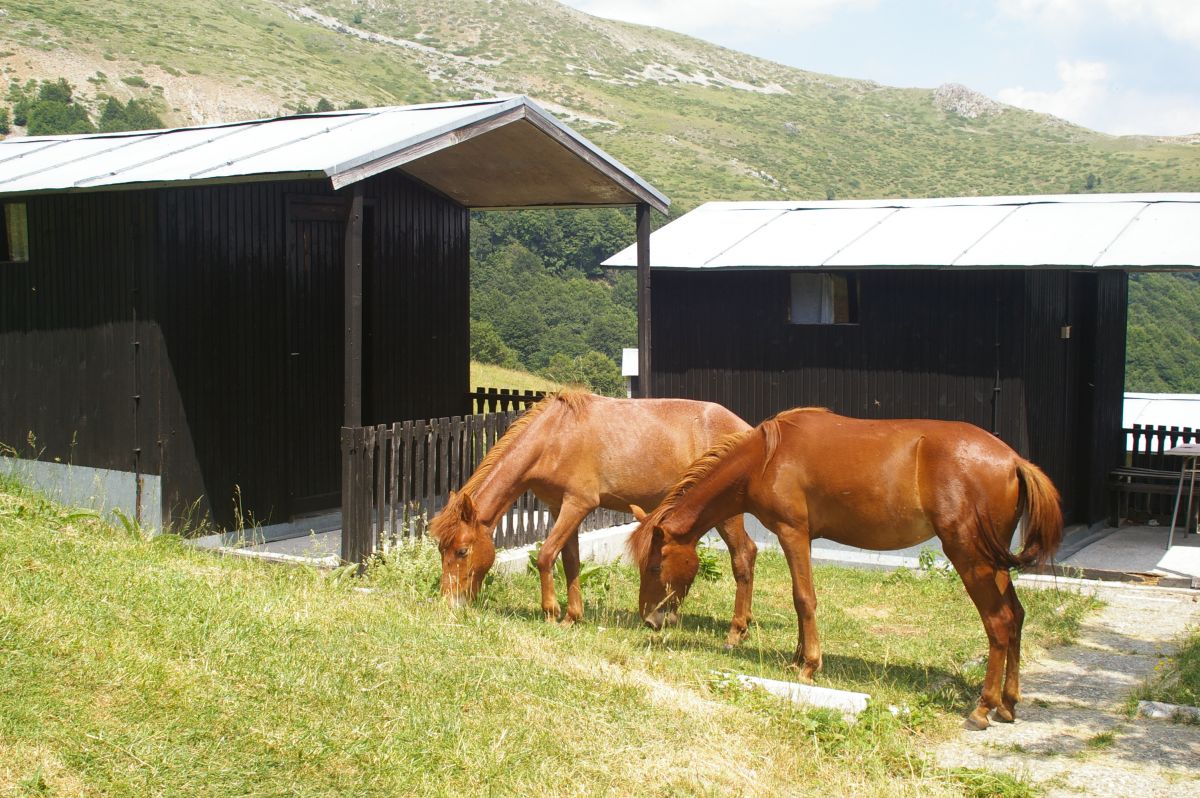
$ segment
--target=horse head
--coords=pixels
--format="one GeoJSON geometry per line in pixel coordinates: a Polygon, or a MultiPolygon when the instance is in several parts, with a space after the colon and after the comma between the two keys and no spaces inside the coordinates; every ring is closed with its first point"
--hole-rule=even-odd
{"type": "Polygon", "coordinates": [[[666,624],[677,622],[679,608],[697,574],[699,562],[694,546],[678,540],[663,524],[666,512],[660,509],[648,513],[635,505],[630,508],[639,524],[631,535],[627,545],[640,573],[638,610],[647,626],[658,631],[666,624]]]}
{"type": "Polygon", "coordinates": [[[452,606],[459,607],[473,601],[480,591],[485,577],[495,560],[495,547],[489,528],[479,516],[473,500],[469,494],[452,492],[446,506],[430,525],[431,535],[437,540],[442,562],[441,593],[452,606]]]}

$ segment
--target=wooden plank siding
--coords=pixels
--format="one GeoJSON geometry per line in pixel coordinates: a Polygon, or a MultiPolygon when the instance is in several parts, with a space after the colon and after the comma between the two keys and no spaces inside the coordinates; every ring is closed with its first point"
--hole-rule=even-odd
{"type": "MultiPolygon", "coordinates": [[[[0,266],[0,442],[21,447],[32,432],[42,459],[161,475],[167,517],[209,517],[224,527],[234,523],[236,501],[244,518],[266,523],[283,520],[298,512],[336,506],[340,482],[340,427],[342,407],[342,246],[344,215],[295,214],[297,203],[338,211],[345,203],[323,180],[29,196],[30,262],[0,266]]],[[[396,172],[366,180],[364,424],[467,412],[468,373],[468,212],[396,172]]]]}
{"type": "Polygon", "coordinates": [[[1125,319],[1125,274],[1072,274],[1065,271],[988,270],[984,271],[884,270],[856,273],[860,303],[859,323],[842,325],[793,325],[788,323],[789,274],[769,271],[687,272],[655,272],[653,395],[717,401],[754,424],[790,406],[820,406],[863,419],[919,417],[966,421],[996,432],[1016,450],[1043,466],[1062,490],[1069,518],[1096,519],[1104,517],[1103,476],[1119,462],[1125,319]],[[1072,322],[1073,337],[1061,339],[1060,327],[1072,322]]]}

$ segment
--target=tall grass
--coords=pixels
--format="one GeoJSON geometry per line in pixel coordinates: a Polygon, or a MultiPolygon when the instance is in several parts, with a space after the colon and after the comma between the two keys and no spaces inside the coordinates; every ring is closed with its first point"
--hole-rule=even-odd
{"type": "MultiPolygon", "coordinates": [[[[755,626],[748,644],[729,654],[720,647],[734,592],[726,564],[718,581],[697,584],[681,626],[651,635],[632,613],[636,575],[620,566],[589,582],[585,620],[569,630],[543,623],[533,576],[492,578],[475,607],[455,614],[435,598],[438,556],[426,542],[402,546],[360,581],[347,575],[212,557],[168,536],[147,540],[60,507],[8,482],[0,487],[0,787],[0,795],[625,795],[976,795],[961,773],[938,770],[926,755],[928,744],[955,729],[977,693],[984,642],[979,622],[961,587],[950,579],[821,568],[817,572],[826,658],[821,684],[871,691],[876,703],[856,724],[727,687],[714,671],[732,670],[785,678],[796,626],[783,561],[771,553],[761,557],[755,626]]],[[[1089,602],[1068,593],[1026,592],[1028,648],[1071,635],[1089,602]]]]}

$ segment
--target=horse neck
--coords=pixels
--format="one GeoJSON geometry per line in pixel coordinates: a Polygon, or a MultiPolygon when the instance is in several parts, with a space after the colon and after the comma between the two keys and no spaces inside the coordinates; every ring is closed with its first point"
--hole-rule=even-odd
{"type": "Polygon", "coordinates": [[[663,525],[676,539],[693,544],[720,521],[745,511],[746,505],[745,484],[755,470],[761,468],[764,454],[761,435],[755,431],[718,461],[709,472],[702,477],[678,499],[663,525]]]}
{"type": "Polygon", "coordinates": [[[500,517],[528,487],[527,476],[540,458],[544,450],[546,422],[547,418],[561,412],[556,406],[547,409],[529,423],[507,447],[482,482],[471,495],[480,516],[490,527],[498,522],[500,517]]]}

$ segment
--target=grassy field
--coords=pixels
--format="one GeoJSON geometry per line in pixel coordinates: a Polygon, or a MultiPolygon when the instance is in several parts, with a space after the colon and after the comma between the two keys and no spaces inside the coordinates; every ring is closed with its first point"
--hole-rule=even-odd
{"type": "MultiPolygon", "coordinates": [[[[958,581],[934,575],[884,574],[825,567],[816,570],[827,663],[821,684],[871,692],[875,704],[852,726],[825,712],[806,711],[727,686],[718,671],[730,670],[784,678],[796,630],[785,569],[778,555],[761,557],[755,629],[746,645],[729,654],[720,648],[734,593],[725,563],[721,580],[696,587],[682,627],[652,635],[633,617],[634,575],[620,566],[594,570],[585,586],[586,620],[570,630],[541,622],[533,577],[496,578],[488,584],[477,607],[454,614],[433,596],[438,560],[427,544],[403,549],[360,582],[345,575],[218,558],[191,550],[172,537],[147,540],[60,507],[10,483],[0,485],[0,747],[0,795],[247,795],[1015,795],[1029,794],[1026,784],[977,772],[939,770],[928,759],[929,744],[956,729],[977,695],[985,646],[980,624],[958,581]]],[[[1027,591],[1027,650],[1072,636],[1089,602],[1070,594],[1027,591]]]]}
{"type": "Polygon", "coordinates": [[[472,361],[470,369],[470,385],[472,390],[478,387],[542,391],[554,391],[563,387],[557,383],[534,374],[520,370],[508,369],[499,366],[472,361]]]}

